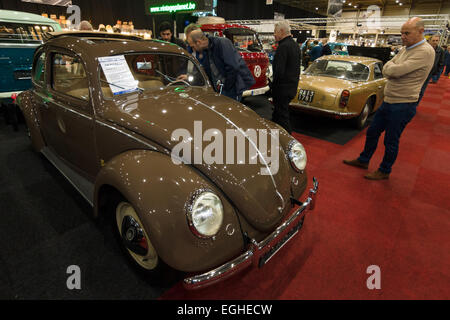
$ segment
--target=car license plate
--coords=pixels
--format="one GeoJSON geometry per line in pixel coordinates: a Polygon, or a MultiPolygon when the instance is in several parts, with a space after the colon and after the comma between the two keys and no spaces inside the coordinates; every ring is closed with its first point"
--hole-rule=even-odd
{"type": "Polygon", "coordinates": [[[299,91],[298,100],[301,101],[309,103],[311,103],[313,100],[315,93],[314,91],[301,89],[299,91]]]}

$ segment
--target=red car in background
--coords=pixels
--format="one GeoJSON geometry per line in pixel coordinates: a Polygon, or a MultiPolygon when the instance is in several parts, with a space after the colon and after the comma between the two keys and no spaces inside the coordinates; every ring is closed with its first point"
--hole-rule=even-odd
{"type": "Polygon", "coordinates": [[[233,24],[219,23],[203,23],[200,19],[199,21],[202,31],[210,35],[220,37],[225,37],[231,40],[239,52],[249,68],[256,82],[251,88],[243,93],[243,97],[262,95],[269,91],[269,84],[268,80],[270,75],[269,63],[269,59],[266,53],[264,52],[262,44],[256,32],[248,27],[237,24],[233,24]]]}

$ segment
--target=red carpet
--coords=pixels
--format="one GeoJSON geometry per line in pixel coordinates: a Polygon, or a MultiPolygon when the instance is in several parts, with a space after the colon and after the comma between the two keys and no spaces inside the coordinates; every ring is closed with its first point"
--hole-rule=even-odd
{"type": "MultiPolygon", "coordinates": [[[[212,287],[197,291],[185,291],[180,283],[163,295],[161,299],[389,299],[450,299],[450,79],[442,77],[437,85],[430,84],[420,105],[416,116],[406,129],[401,139],[399,156],[389,181],[374,182],[363,179],[365,171],[342,164],[342,159],[356,158],[362,150],[365,139],[364,131],[345,146],[338,145],[301,135],[295,135],[305,146],[308,152],[310,177],[315,176],[320,180],[320,192],[316,209],[307,219],[301,235],[282,249],[264,268],[244,273],[212,287]],[[366,271],[371,264],[381,267],[381,290],[369,290],[365,284],[369,276],[366,271]]],[[[383,136],[369,169],[376,170],[384,155],[383,136]]]]}

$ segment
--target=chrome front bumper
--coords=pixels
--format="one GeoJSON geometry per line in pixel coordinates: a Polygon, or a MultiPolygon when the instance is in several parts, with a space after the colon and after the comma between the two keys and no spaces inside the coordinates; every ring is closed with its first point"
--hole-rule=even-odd
{"type": "Polygon", "coordinates": [[[269,91],[270,89],[269,85],[264,87],[250,90],[248,90],[244,91],[242,97],[246,97],[253,96],[262,95],[269,91]]]}
{"type": "Polygon", "coordinates": [[[189,290],[204,288],[218,282],[222,281],[231,276],[251,266],[261,267],[265,264],[286,244],[297,234],[303,225],[305,215],[308,210],[314,210],[318,188],[318,181],[314,178],[314,182],[313,189],[310,190],[308,199],[296,210],[292,213],[290,217],[265,239],[259,243],[253,239],[247,251],[238,257],[208,272],[184,279],[184,287],[189,290]]]}

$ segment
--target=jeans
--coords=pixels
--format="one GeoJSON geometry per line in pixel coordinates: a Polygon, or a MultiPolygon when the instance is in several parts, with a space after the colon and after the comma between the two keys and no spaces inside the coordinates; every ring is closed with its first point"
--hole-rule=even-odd
{"type": "Polygon", "coordinates": [[[278,95],[274,95],[273,98],[274,110],[273,114],[272,121],[278,124],[286,130],[290,134],[292,133],[292,129],[290,121],[289,105],[293,97],[287,96],[278,95]]]}
{"type": "Polygon", "coordinates": [[[379,171],[389,174],[391,173],[393,164],[395,163],[398,154],[400,137],[407,124],[412,120],[416,113],[417,102],[411,103],[401,103],[391,104],[384,102],[383,103],[377,112],[367,132],[365,147],[358,160],[363,163],[369,163],[373,155],[376,150],[381,133],[385,130],[384,146],[385,144],[385,152],[383,160],[379,168],[379,171]]]}

